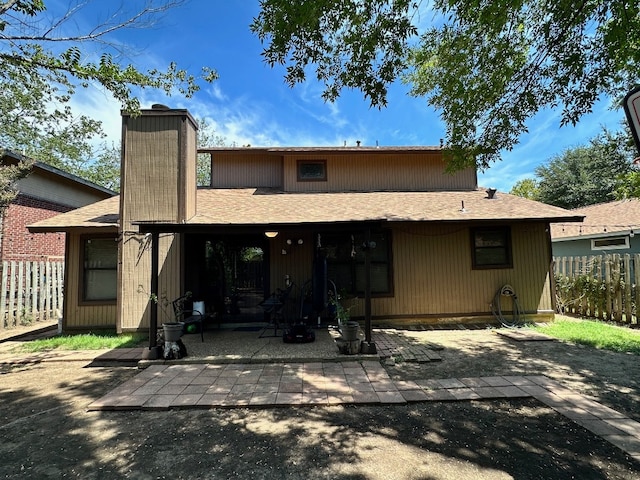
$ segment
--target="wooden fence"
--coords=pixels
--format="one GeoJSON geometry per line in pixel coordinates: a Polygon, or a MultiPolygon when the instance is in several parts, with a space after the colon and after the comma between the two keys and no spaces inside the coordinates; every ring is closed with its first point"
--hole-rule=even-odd
{"type": "Polygon", "coordinates": [[[572,314],[630,325],[638,326],[638,320],[636,316],[637,307],[640,303],[640,254],[605,254],[607,255],[571,257],[554,257],[555,284],[557,304],[559,312],[572,314]]]}
{"type": "Polygon", "coordinates": [[[56,318],[56,310],[62,310],[63,296],[64,262],[30,262],[4,261],[2,265],[0,284],[0,329],[10,328],[19,325],[56,318]]]}

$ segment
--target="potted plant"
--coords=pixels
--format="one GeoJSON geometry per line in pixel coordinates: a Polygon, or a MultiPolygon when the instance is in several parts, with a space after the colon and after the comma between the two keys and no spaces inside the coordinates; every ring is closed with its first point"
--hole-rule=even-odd
{"type": "Polygon", "coordinates": [[[358,322],[350,319],[350,311],[353,306],[345,307],[341,301],[342,297],[340,294],[333,294],[329,300],[329,304],[333,307],[337,321],[339,330],[342,336],[345,341],[353,341],[358,340],[359,330],[360,326],[358,322]]]}

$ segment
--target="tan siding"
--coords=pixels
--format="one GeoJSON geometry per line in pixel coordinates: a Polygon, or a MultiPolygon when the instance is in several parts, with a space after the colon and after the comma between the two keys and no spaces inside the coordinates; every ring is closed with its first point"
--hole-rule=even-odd
{"type": "Polygon", "coordinates": [[[330,156],[312,155],[289,155],[284,158],[284,190],[295,192],[354,191],[379,190],[408,191],[451,190],[467,190],[476,188],[475,170],[470,169],[451,175],[444,172],[445,164],[439,154],[378,154],[366,155],[356,153],[330,156]],[[297,180],[297,160],[327,160],[327,181],[313,182],[297,180]]]}
{"type": "Polygon", "coordinates": [[[179,137],[175,117],[159,116],[140,118],[126,118],[127,124],[125,140],[125,156],[123,168],[123,218],[124,222],[152,220],[177,221],[178,205],[178,173],[179,137]]]}
{"type": "Polygon", "coordinates": [[[181,182],[181,187],[186,193],[184,199],[184,206],[185,210],[184,218],[187,220],[193,217],[196,213],[196,200],[197,180],[196,176],[197,152],[197,134],[195,125],[188,121],[184,121],[184,127],[185,131],[182,137],[184,142],[184,148],[182,153],[185,177],[181,182]]]}
{"type": "Polygon", "coordinates": [[[212,153],[212,186],[218,188],[238,188],[245,187],[282,188],[282,162],[281,157],[255,153],[230,153],[212,153]]]}
{"type": "Polygon", "coordinates": [[[79,305],[81,288],[79,284],[81,268],[80,262],[81,256],[80,250],[81,246],[80,235],[90,233],[86,231],[69,233],[67,237],[68,247],[68,252],[66,256],[64,313],[63,311],[64,322],[63,329],[68,330],[81,330],[95,328],[116,328],[116,305],[79,305]]]}
{"type": "Polygon", "coordinates": [[[312,270],[313,246],[312,234],[306,232],[281,232],[277,237],[269,240],[270,258],[271,258],[270,279],[271,292],[278,288],[285,289],[285,275],[288,275],[295,285],[291,292],[291,296],[286,314],[291,318],[298,315],[300,302],[300,290],[311,276],[312,270]],[[292,238],[293,245],[289,246],[285,241],[292,238]],[[298,238],[303,240],[303,245],[297,245],[298,238]],[[281,254],[284,249],[288,253],[285,255],[281,254]]]}
{"type": "MultiPolygon", "coordinates": [[[[545,224],[521,224],[512,226],[514,269],[472,270],[470,235],[469,228],[463,224],[432,226],[404,224],[393,228],[393,261],[395,292],[393,297],[372,298],[372,316],[380,318],[391,316],[434,317],[433,322],[439,317],[457,316],[461,317],[480,314],[491,315],[490,305],[497,291],[505,284],[511,284],[517,294],[521,308],[528,312],[546,311],[551,307],[548,276],[548,255],[545,239],[545,224]]],[[[503,310],[511,311],[512,307],[510,299],[502,298],[503,310]]],[[[351,311],[355,315],[363,315],[362,300],[357,307],[351,311]]]]}
{"type": "MultiPolygon", "coordinates": [[[[119,277],[118,331],[126,331],[148,328],[151,308],[156,306],[150,301],[151,267],[151,237],[136,233],[139,228],[132,222],[150,220],[179,222],[196,214],[196,128],[189,116],[153,114],[136,118],[124,118],[125,132],[121,217],[121,267],[119,277]]],[[[181,243],[178,234],[160,234],[159,245],[159,269],[158,300],[160,305],[158,323],[173,320],[170,302],[181,294],[180,278],[181,243]]]]}
{"type": "MultiPolygon", "coordinates": [[[[120,331],[135,330],[148,327],[151,306],[150,297],[151,271],[151,237],[138,234],[130,234],[125,236],[122,246],[123,262],[122,280],[120,294],[122,304],[120,316],[121,320],[120,331]]],[[[179,296],[180,287],[179,283],[180,279],[179,270],[180,244],[178,236],[173,234],[161,234],[159,244],[159,265],[161,269],[159,273],[158,294],[160,305],[158,316],[158,323],[172,320],[172,311],[169,302],[179,296]]]]}
{"type": "MultiPolygon", "coordinates": [[[[373,297],[372,302],[372,315],[377,318],[404,316],[436,323],[439,318],[477,316],[491,317],[490,305],[497,291],[505,284],[511,284],[516,291],[521,308],[529,312],[548,311],[551,305],[548,275],[548,249],[546,245],[546,225],[541,223],[512,225],[513,257],[514,269],[472,270],[471,245],[469,226],[463,224],[435,225],[398,224],[393,226],[392,233],[394,283],[394,295],[390,297],[373,297]]],[[[272,289],[284,287],[284,276],[288,273],[297,285],[302,285],[310,278],[313,253],[312,238],[292,233],[281,235],[270,241],[272,264],[270,277],[272,289]],[[286,247],[286,238],[304,238],[304,247],[288,249],[288,255],[282,255],[281,250],[286,247]]],[[[363,299],[354,300],[355,306],[350,312],[355,316],[364,316],[363,299]]],[[[503,311],[512,311],[510,299],[502,298],[503,311]]],[[[294,294],[297,309],[299,295],[296,287],[294,294]]]]}

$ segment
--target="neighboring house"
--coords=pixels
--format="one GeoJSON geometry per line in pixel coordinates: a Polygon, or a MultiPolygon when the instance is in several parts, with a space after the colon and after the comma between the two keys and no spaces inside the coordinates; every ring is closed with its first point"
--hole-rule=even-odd
{"type": "Polygon", "coordinates": [[[575,215],[581,215],[585,217],[582,224],[568,223],[552,224],[552,248],[554,257],[590,256],[608,254],[633,254],[640,253],[640,234],[640,216],[640,199],[634,198],[598,204],[571,210],[575,215]]]}
{"type": "Polygon", "coordinates": [[[573,212],[503,193],[478,188],[475,168],[447,175],[442,150],[437,147],[214,148],[200,151],[212,155],[211,187],[196,188],[196,122],[186,110],[153,109],[142,111],[140,116],[123,115],[121,195],[30,225],[31,232],[67,232],[64,329],[113,328],[120,332],[153,328],[166,317],[150,298],[152,292],[169,301],[188,291],[229,321],[265,320],[258,302],[293,280],[289,315],[298,315],[308,285],[320,285],[307,280],[329,278],[345,296],[351,296],[351,315],[379,324],[410,322],[443,323],[493,321],[490,304],[502,286],[509,283],[517,293],[520,306],[532,320],[552,318],[550,223],[580,221],[581,217],[573,212]]]}
{"type": "MultiPolygon", "coordinates": [[[[65,253],[65,235],[61,233],[33,234],[28,231],[27,225],[114,196],[115,192],[41,162],[34,162],[32,169],[28,176],[16,182],[17,196],[0,216],[0,261],[34,261],[63,260],[65,253]]],[[[0,149],[0,162],[4,165],[11,165],[23,160],[29,160],[21,155],[5,149],[0,149]]]]}

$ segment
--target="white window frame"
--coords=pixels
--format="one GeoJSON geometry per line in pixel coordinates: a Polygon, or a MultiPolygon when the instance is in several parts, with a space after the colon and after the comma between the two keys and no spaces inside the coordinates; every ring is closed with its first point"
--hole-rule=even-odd
{"type": "Polygon", "coordinates": [[[604,237],[593,239],[591,239],[591,250],[615,250],[630,249],[629,235],[624,236],[620,236],[604,237]],[[608,245],[604,245],[600,246],[596,245],[596,242],[609,241],[615,240],[619,240],[624,239],[624,244],[608,245]]]}

